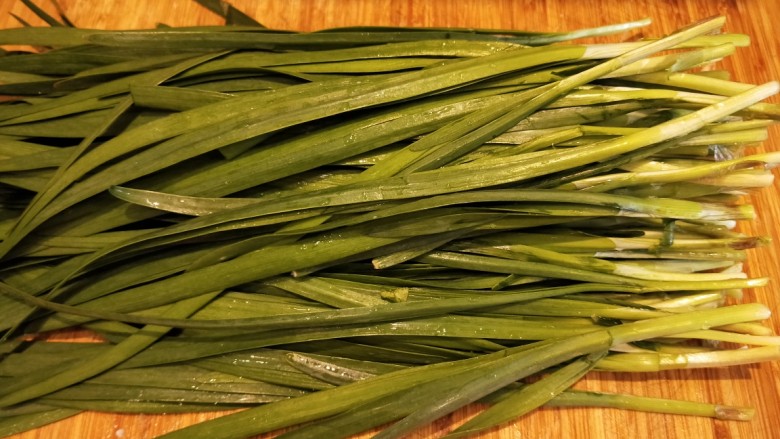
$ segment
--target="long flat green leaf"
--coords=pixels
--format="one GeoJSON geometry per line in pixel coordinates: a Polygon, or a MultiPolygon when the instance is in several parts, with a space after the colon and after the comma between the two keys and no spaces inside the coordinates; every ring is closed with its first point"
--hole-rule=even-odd
{"type": "Polygon", "coordinates": [[[77,414],[83,410],[70,408],[58,408],[42,412],[22,415],[11,417],[4,417],[0,418],[0,433],[3,437],[18,434],[49,424],[68,418],[77,414]]]}
{"type": "Polygon", "coordinates": [[[571,386],[593,368],[598,360],[606,355],[606,351],[592,354],[574,361],[533,383],[524,386],[517,391],[473,418],[447,435],[452,438],[469,436],[519,417],[547,403],[571,386]]]}

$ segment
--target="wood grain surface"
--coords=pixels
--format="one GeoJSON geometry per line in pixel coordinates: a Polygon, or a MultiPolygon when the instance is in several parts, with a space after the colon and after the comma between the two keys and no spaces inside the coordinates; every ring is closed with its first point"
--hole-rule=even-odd
{"type": "MultiPolygon", "coordinates": [[[[233,4],[271,28],[309,30],[351,25],[440,26],[498,28],[556,31],[601,25],[648,17],[655,21],[651,26],[629,34],[606,38],[612,41],[665,34],[699,19],[715,15],[727,16],[727,31],[747,34],[753,39],[750,47],[742,49],[721,64],[737,80],[756,84],[780,78],[780,45],[774,25],[780,15],[780,0],[640,0],[620,1],[598,0],[461,0],[377,0],[232,0],[233,4]]],[[[503,427],[480,435],[480,439],[611,438],[771,439],[780,437],[780,363],[748,367],[635,375],[631,374],[593,373],[575,387],[585,389],[751,406],[757,408],[756,418],[749,422],[722,421],[692,417],[640,413],[605,409],[542,409],[503,427]]],[[[171,25],[220,24],[219,18],[190,0],[58,0],[63,10],[78,27],[108,29],[151,27],[161,22],[171,25]]],[[[60,438],[97,439],[127,439],[148,438],[220,415],[216,413],[188,415],[131,415],[84,413],[66,420],[13,438],[18,439],[60,438]]],[[[746,269],[752,277],[768,276],[774,279],[769,287],[747,293],[744,300],[764,302],[777,313],[780,309],[780,262],[780,230],[776,218],[780,217],[780,185],[775,185],[751,198],[759,213],[758,221],[740,225],[744,232],[771,237],[774,245],[752,251],[746,269]]],[[[412,438],[433,438],[441,436],[479,411],[480,406],[470,406],[413,434],[412,438]]],[[[0,27],[19,27],[11,12],[34,24],[43,24],[27,11],[20,0],[0,0],[0,27]]],[[[755,151],[780,150],[780,130],[773,128],[770,139],[755,151]]],[[[776,315],[770,323],[778,333],[780,321],[776,315]]],[[[40,0],[47,10],[54,10],[46,1],[40,0]]]]}

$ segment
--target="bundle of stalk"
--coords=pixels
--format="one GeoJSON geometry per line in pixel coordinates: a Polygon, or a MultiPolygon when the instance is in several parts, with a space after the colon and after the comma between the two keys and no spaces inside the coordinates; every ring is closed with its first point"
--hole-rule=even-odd
{"type": "Polygon", "coordinates": [[[489,408],[445,437],[471,436],[543,406],[604,406],[748,421],[751,408],[569,390],[590,370],[645,372],[683,368],[734,366],[780,359],[780,339],[761,323],[770,313],[762,304],[738,304],[742,289],[766,285],[767,279],[747,278],[742,269],[745,253],[765,240],[734,231],[735,222],[755,217],[741,195],[770,184],[780,153],[751,154],[746,147],[763,141],[780,108],[760,101],[778,92],[776,82],[757,86],[735,82],[710,66],[747,42],[746,36],[720,33],[724,19],[709,19],[659,39],[628,43],[577,45],[566,40],[633,29],[645,21],[559,34],[453,29],[352,28],[303,33],[268,30],[233,8],[202,1],[227,17],[229,26],[122,31],[81,30],[30,5],[51,27],[0,30],[0,44],[38,46],[41,51],[0,56],[0,91],[7,97],[0,109],[0,293],[0,436],[7,436],[89,410],[141,413],[169,413],[248,408],[165,437],[245,437],[305,423],[282,437],[343,438],[387,424],[375,437],[400,437],[474,401],[491,403],[489,408]],[[102,343],[52,343],[30,335],[76,327],[86,328],[101,336],[102,343]]]}

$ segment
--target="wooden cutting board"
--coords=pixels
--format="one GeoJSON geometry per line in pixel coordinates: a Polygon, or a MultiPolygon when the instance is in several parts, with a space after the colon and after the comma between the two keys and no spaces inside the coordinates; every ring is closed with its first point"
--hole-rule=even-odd
{"type": "MultiPolygon", "coordinates": [[[[521,29],[543,31],[561,31],[651,17],[655,23],[643,30],[604,39],[610,41],[665,34],[694,21],[714,15],[727,16],[727,31],[748,34],[753,43],[723,62],[722,67],[732,72],[734,79],[756,84],[780,78],[780,48],[775,25],[780,14],[780,0],[693,0],[683,1],[537,0],[518,1],[504,0],[383,0],[379,1],[359,0],[232,0],[233,4],[273,29],[310,30],[349,25],[438,26],[521,29]]],[[[481,439],[604,438],[768,439],[780,436],[780,363],[749,367],[636,375],[630,374],[592,373],[576,388],[749,406],[757,408],[756,418],[749,422],[730,422],[690,417],[641,413],[604,409],[543,409],[503,427],[481,435],[481,439]]],[[[162,22],[172,26],[220,24],[219,18],[189,0],[58,0],[67,15],[78,27],[114,29],[151,27],[162,22]]],[[[85,413],[52,425],[14,437],[18,439],[50,438],[105,439],[127,439],[148,438],[219,415],[219,413],[190,415],[128,415],[85,413]]],[[[746,293],[745,301],[759,301],[780,311],[780,263],[780,227],[776,226],[780,213],[780,185],[776,184],[751,198],[759,213],[758,221],[740,226],[744,232],[771,237],[776,244],[752,252],[746,269],[752,277],[768,276],[777,279],[766,288],[746,293]]],[[[438,438],[480,410],[480,406],[470,406],[412,435],[416,438],[438,438]]],[[[0,0],[0,27],[18,27],[11,12],[34,24],[43,24],[27,11],[20,0],[0,0]]],[[[780,130],[773,128],[770,140],[755,151],[780,150],[780,130]]],[[[770,323],[778,333],[780,320],[775,316],[770,323]]],[[[38,0],[48,11],[54,10],[48,1],[38,0]]]]}

